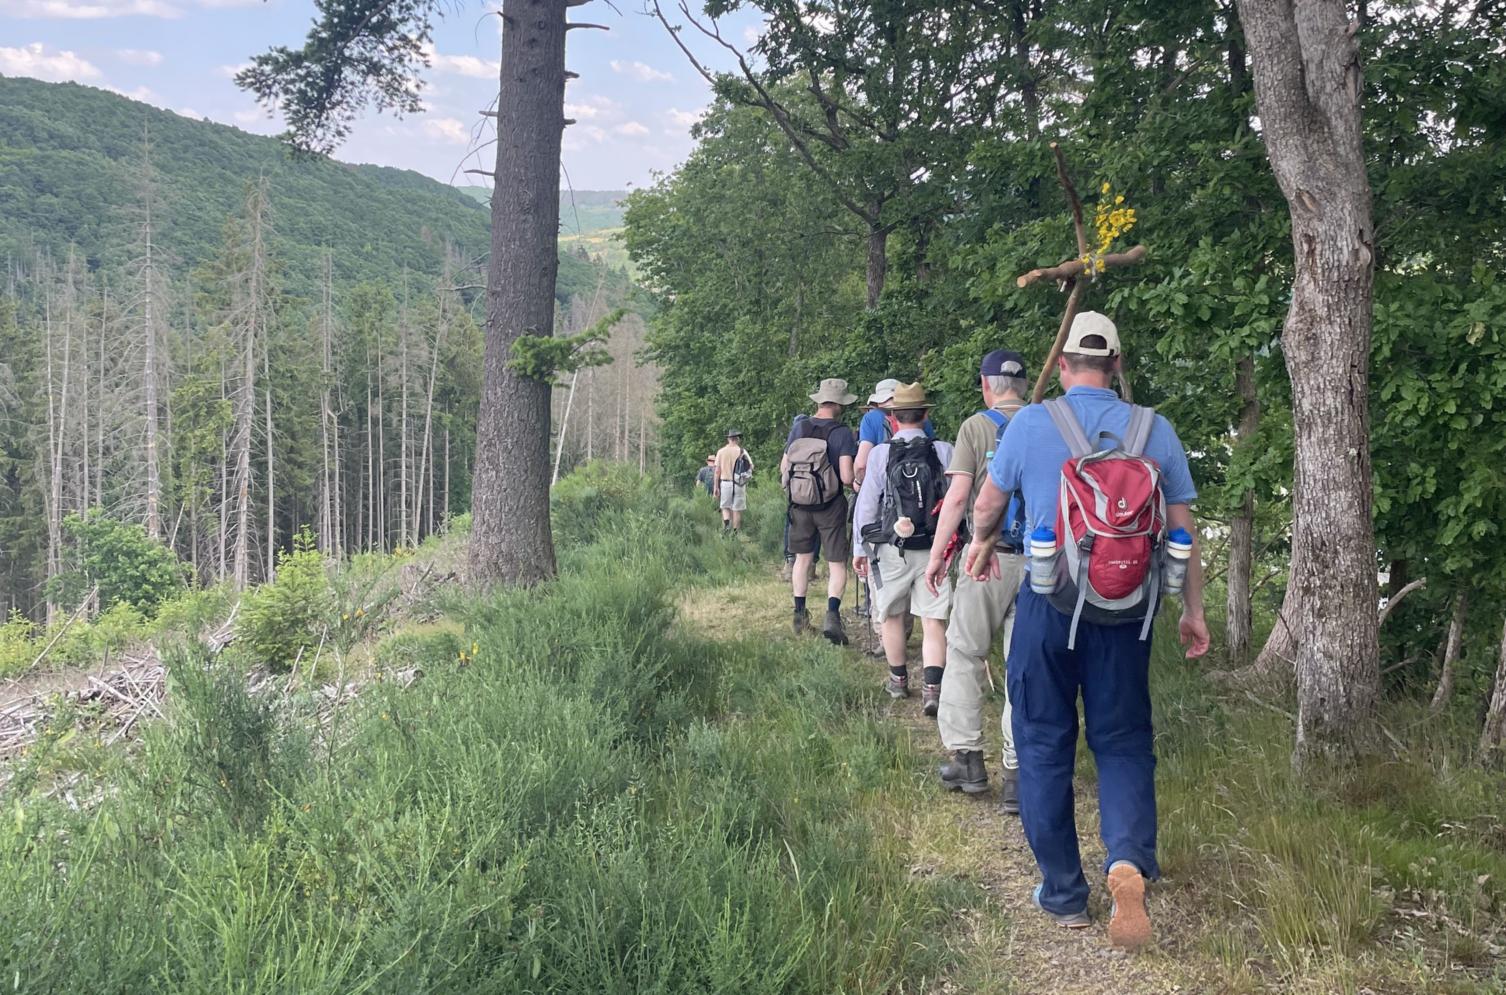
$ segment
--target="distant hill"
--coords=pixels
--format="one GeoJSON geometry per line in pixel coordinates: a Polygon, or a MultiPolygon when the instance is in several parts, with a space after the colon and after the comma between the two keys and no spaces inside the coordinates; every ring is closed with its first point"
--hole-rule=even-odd
{"type": "MultiPolygon", "coordinates": [[[[626,191],[596,191],[563,189],[560,195],[561,238],[590,234],[608,229],[622,228],[624,209],[621,202],[627,195],[626,191]]],[[[478,186],[465,186],[456,188],[484,206],[489,205],[490,189],[478,186]]]]}
{"type": "MultiPolygon", "coordinates": [[[[198,121],[96,88],[0,76],[0,258],[26,258],[41,247],[60,255],[71,242],[94,264],[118,262],[128,241],[129,215],[145,135],[149,135],[163,201],[161,243],[182,267],[193,267],[213,257],[222,244],[225,220],[239,208],[248,182],[263,174],[269,179],[276,241],[288,292],[308,294],[324,246],[332,247],[337,282],[395,279],[403,269],[426,274],[438,273],[446,241],[475,258],[488,248],[489,214],[475,197],[412,171],[292,156],[279,141],[207,121],[198,121]]],[[[596,286],[593,267],[575,254],[562,253],[559,297],[596,286]]]]}

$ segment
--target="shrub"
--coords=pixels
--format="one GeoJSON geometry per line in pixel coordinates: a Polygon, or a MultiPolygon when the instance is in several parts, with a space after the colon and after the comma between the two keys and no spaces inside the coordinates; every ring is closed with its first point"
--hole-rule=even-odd
{"type": "Polygon", "coordinates": [[[248,591],[243,597],[236,627],[237,653],[255,662],[264,663],[275,672],[286,672],[303,656],[315,650],[329,625],[331,596],[323,559],[317,550],[314,535],[305,527],[294,538],[294,550],[280,554],[275,580],[248,591]]]}
{"type": "Polygon", "coordinates": [[[63,521],[64,531],[73,544],[74,569],[60,578],[54,589],[70,603],[77,604],[92,586],[98,585],[100,605],[107,606],[123,601],[149,617],[160,602],[175,595],[184,585],[184,569],[177,557],[166,545],[149,537],[142,525],[114,520],[95,508],[82,516],[71,514],[63,521]]]}

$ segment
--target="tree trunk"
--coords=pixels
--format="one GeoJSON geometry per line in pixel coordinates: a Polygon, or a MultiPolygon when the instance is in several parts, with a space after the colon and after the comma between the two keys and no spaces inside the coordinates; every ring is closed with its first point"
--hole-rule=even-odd
{"type": "Polygon", "coordinates": [[[872,220],[870,224],[867,238],[866,287],[867,295],[866,306],[869,311],[877,307],[885,284],[887,271],[887,249],[888,229],[877,220],[872,220]]]}
{"type": "Polygon", "coordinates": [[[321,324],[321,387],[320,404],[322,469],[320,492],[319,527],[319,546],[326,556],[333,555],[338,545],[335,535],[335,504],[336,498],[333,478],[335,463],[331,430],[333,415],[330,398],[330,389],[333,375],[332,320],[332,254],[326,249],[321,324]]]}
{"type": "Polygon", "coordinates": [[[1489,701],[1479,745],[1479,752],[1482,762],[1490,762],[1499,757],[1506,744],[1506,628],[1503,629],[1497,668],[1494,679],[1493,692],[1489,701]]]}
{"type": "Polygon", "coordinates": [[[1293,569],[1290,586],[1296,589],[1298,720],[1294,761],[1299,769],[1315,761],[1350,759],[1370,738],[1379,688],[1376,575],[1369,445],[1368,379],[1373,273],[1371,201],[1361,140],[1358,53],[1342,0],[1238,0],[1254,72],[1256,97],[1269,158],[1291,213],[1296,276],[1282,342],[1292,386],[1295,441],[1293,569]]]}
{"type": "MultiPolygon", "coordinates": [[[[1251,583],[1255,505],[1253,488],[1246,488],[1240,499],[1240,505],[1230,523],[1229,563],[1226,581],[1226,640],[1230,666],[1241,669],[1249,662],[1252,628],[1251,583]]],[[[1254,358],[1246,355],[1238,361],[1236,373],[1236,389],[1241,402],[1237,444],[1247,451],[1253,444],[1259,421],[1259,406],[1256,392],[1254,358]]]]}
{"type": "Polygon", "coordinates": [[[276,571],[275,551],[276,546],[275,507],[275,458],[274,428],[272,410],[272,383],[269,364],[269,351],[264,341],[262,356],[264,387],[264,431],[266,450],[265,458],[267,497],[267,508],[264,574],[267,582],[274,580],[276,571]]]}
{"type": "Polygon", "coordinates": [[[1436,714],[1444,710],[1452,697],[1454,685],[1455,665],[1460,654],[1468,604],[1468,589],[1461,588],[1456,597],[1441,662],[1439,680],[1433,697],[1430,704],[1430,711],[1436,714]]]}
{"type": "Polygon", "coordinates": [[[470,581],[481,588],[495,583],[530,584],[552,577],[556,570],[549,515],[550,386],[546,381],[528,378],[509,366],[514,342],[526,335],[550,335],[553,331],[557,265],[558,199],[565,77],[566,5],[558,0],[504,0],[502,54],[496,126],[497,135],[482,396],[477,428],[477,455],[472,487],[473,522],[469,553],[470,581]]]}

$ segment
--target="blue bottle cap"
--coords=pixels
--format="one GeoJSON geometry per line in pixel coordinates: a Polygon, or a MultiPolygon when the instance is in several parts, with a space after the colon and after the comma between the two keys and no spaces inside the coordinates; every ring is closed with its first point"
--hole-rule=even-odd
{"type": "Polygon", "coordinates": [[[1186,530],[1182,528],[1178,528],[1171,531],[1168,535],[1168,541],[1174,543],[1191,546],[1193,540],[1191,534],[1186,530]]]}
{"type": "Polygon", "coordinates": [[[1054,543],[1057,538],[1055,531],[1051,528],[1046,526],[1039,526],[1032,532],[1030,537],[1033,542],[1046,543],[1054,543]]]}

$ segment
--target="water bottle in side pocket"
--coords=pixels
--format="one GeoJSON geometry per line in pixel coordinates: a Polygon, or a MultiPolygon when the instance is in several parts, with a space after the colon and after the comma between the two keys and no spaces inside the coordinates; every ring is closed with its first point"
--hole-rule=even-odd
{"type": "Polygon", "coordinates": [[[1055,530],[1042,525],[1031,532],[1029,541],[1030,563],[1029,569],[1031,590],[1039,594],[1048,595],[1055,592],[1057,584],[1056,569],[1060,551],[1055,530]]]}
{"type": "Polygon", "coordinates": [[[1185,529],[1177,528],[1168,534],[1165,550],[1166,559],[1164,565],[1163,589],[1165,593],[1177,595],[1182,592],[1193,549],[1193,538],[1185,529]]]}

